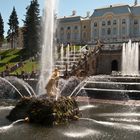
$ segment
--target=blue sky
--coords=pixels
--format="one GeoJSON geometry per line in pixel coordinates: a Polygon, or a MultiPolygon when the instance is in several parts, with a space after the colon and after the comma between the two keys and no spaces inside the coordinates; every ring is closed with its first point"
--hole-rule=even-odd
{"type": "MultiPolygon", "coordinates": [[[[71,15],[72,11],[75,10],[77,11],[77,15],[85,16],[87,11],[90,11],[91,14],[94,10],[96,8],[102,7],[108,5],[121,3],[128,4],[133,4],[134,2],[134,0],[59,0],[58,12],[58,16],[66,16],[71,15]]],[[[9,17],[12,11],[13,7],[14,6],[15,6],[19,20],[20,24],[21,27],[23,24],[22,19],[24,19],[24,16],[26,12],[26,8],[28,4],[29,5],[31,0],[0,0],[0,12],[3,18],[5,25],[5,34],[7,33],[8,25],[7,25],[9,17]]],[[[46,0],[38,0],[38,1],[40,5],[40,8],[41,10],[44,6],[44,1],[46,0]]]]}

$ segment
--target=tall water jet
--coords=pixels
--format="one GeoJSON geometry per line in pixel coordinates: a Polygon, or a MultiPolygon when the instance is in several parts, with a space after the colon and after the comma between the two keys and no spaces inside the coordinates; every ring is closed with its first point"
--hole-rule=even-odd
{"type": "Polygon", "coordinates": [[[75,61],[76,49],[76,47],[75,44],[73,49],[74,55],[74,61],[75,61]]]}
{"type": "Polygon", "coordinates": [[[45,87],[52,73],[53,69],[53,53],[54,47],[53,49],[54,44],[54,40],[55,26],[55,12],[56,4],[56,0],[46,0],[45,2],[44,19],[43,18],[44,25],[43,23],[44,27],[44,36],[43,40],[44,39],[42,47],[41,64],[41,70],[39,82],[39,94],[42,94],[46,92],[45,89],[45,87]]]}
{"type": "Polygon", "coordinates": [[[64,61],[64,45],[62,43],[61,48],[61,55],[60,53],[61,57],[61,61],[63,67],[64,61]]]}
{"type": "Polygon", "coordinates": [[[130,39],[128,43],[123,43],[122,54],[122,75],[130,75],[134,76],[135,75],[139,75],[139,44],[137,43],[132,43],[132,42],[130,39]]]}
{"type": "Polygon", "coordinates": [[[67,69],[69,70],[70,61],[69,63],[70,52],[70,45],[68,43],[67,49],[67,53],[66,51],[67,55],[66,53],[67,60],[66,64],[67,62],[67,69]]]}

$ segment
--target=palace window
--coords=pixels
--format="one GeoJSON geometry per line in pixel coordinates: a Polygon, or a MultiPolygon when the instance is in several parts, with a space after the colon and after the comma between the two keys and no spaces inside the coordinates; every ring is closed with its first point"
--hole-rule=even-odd
{"type": "Polygon", "coordinates": [[[122,27],[122,33],[124,36],[126,32],[126,28],[124,27],[122,27]]]}
{"type": "Polygon", "coordinates": [[[97,36],[97,30],[95,28],[94,32],[94,36],[97,36]]]}
{"type": "Polygon", "coordinates": [[[117,23],[117,21],[115,19],[113,22],[113,25],[116,25],[117,23]]]}
{"type": "Polygon", "coordinates": [[[97,27],[97,22],[95,22],[94,25],[94,27],[97,27]]]}
{"type": "Polygon", "coordinates": [[[138,24],[138,20],[135,19],[134,22],[135,26],[136,25],[138,24]]]}
{"type": "Polygon", "coordinates": [[[105,26],[105,21],[102,21],[102,26],[105,26]]]}
{"type": "Polygon", "coordinates": [[[74,40],[77,41],[78,37],[78,33],[74,33],[74,40]]]}
{"type": "Polygon", "coordinates": [[[64,40],[64,33],[61,33],[60,36],[60,41],[63,42],[64,40]]]}
{"type": "Polygon", "coordinates": [[[126,24],[126,20],[124,19],[122,19],[122,24],[126,24]]]}
{"type": "Polygon", "coordinates": [[[85,41],[86,37],[86,32],[83,32],[83,38],[85,41]]]}
{"type": "Polygon", "coordinates": [[[111,33],[111,29],[109,27],[107,30],[107,34],[110,35],[111,33]]]}
{"type": "Polygon", "coordinates": [[[60,30],[63,31],[64,29],[62,26],[60,30]]]}
{"type": "Polygon", "coordinates": [[[83,28],[86,29],[86,25],[84,25],[83,28]]]}
{"type": "Polygon", "coordinates": [[[137,26],[135,27],[134,28],[134,36],[137,36],[139,34],[139,30],[137,26]]]}
{"type": "Polygon", "coordinates": [[[74,29],[77,30],[78,28],[78,26],[75,26],[74,29]]]}
{"type": "Polygon", "coordinates": [[[67,26],[67,30],[70,30],[72,28],[68,27],[67,26]]]}
{"type": "Polygon", "coordinates": [[[109,25],[111,25],[111,21],[110,20],[106,23],[109,25]]]}
{"type": "Polygon", "coordinates": [[[117,33],[117,29],[115,28],[113,28],[113,35],[116,35],[117,33]]]}
{"type": "Polygon", "coordinates": [[[103,27],[102,32],[103,37],[105,34],[105,29],[103,27]]]}
{"type": "Polygon", "coordinates": [[[69,31],[67,34],[67,40],[70,40],[71,36],[71,33],[69,31]]]}

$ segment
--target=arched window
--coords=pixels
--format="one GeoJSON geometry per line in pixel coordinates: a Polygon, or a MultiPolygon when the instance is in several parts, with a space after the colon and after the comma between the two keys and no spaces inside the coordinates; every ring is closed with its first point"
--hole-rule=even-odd
{"type": "Polygon", "coordinates": [[[70,40],[71,36],[71,33],[69,31],[67,34],[67,40],[70,40]]]}
{"type": "Polygon", "coordinates": [[[117,28],[114,27],[113,30],[113,34],[116,35],[117,33],[117,28]]]}
{"type": "Polygon", "coordinates": [[[84,25],[83,28],[86,29],[86,25],[84,25]]]}
{"type": "Polygon", "coordinates": [[[95,22],[94,25],[94,27],[97,27],[97,22],[95,22]]]}
{"type": "Polygon", "coordinates": [[[67,26],[67,30],[70,30],[72,28],[68,27],[67,26]]]}
{"type": "Polygon", "coordinates": [[[85,41],[86,37],[86,32],[83,32],[83,38],[85,41]]]}
{"type": "Polygon", "coordinates": [[[116,25],[117,23],[117,21],[115,20],[113,20],[113,25],[116,25]]]}
{"type": "Polygon", "coordinates": [[[64,33],[61,33],[60,36],[60,41],[63,42],[64,40],[64,33]]]}
{"type": "Polygon", "coordinates": [[[135,36],[138,36],[139,34],[139,29],[137,25],[136,28],[135,26],[133,30],[135,30],[133,32],[135,36]]]}
{"type": "Polygon", "coordinates": [[[107,34],[110,35],[111,33],[111,29],[109,27],[107,30],[107,34]]]}
{"type": "Polygon", "coordinates": [[[122,27],[122,33],[124,36],[126,32],[126,28],[124,27],[122,27]]]}
{"type": "Polygon", "coordinates": [[[134,21],[135,26],[136,25],[138,24],[138,20],[136,18],[134,21]]]}
{"type": "Polygon", "coordinates": [[[111,21],[110,20],[106,23],[109,25],[111,25],[111,21]]]}
{"type": "Polygon", "coordinates": [[[102,28],[102,35],[105,35],[105,28],[102,28]]]}
{"type": "Polygon", "coordinates": [[[105,26],[105,21],[102,21],[102,26],[105,26]]]}
{"type": "Polygon", "coordinates": [[[97,36],[97,30],[95,28],[94,32],[94,36],[97,36]]]}
{"type": "Polygon", "coordinates": [[[62,26],[60,30],[63,31],[64,29],[62,26]]]}
{"type": "Polygon", "coordinates": [[[78,28],[78,26],[75,26],[74,29],[77,30],[78,28]]]}
{"type": "Polygon", "coordinates": [[[122,19],[122,24],[125,24],[126,22],[126,20],[124,19],[122,19]]]}

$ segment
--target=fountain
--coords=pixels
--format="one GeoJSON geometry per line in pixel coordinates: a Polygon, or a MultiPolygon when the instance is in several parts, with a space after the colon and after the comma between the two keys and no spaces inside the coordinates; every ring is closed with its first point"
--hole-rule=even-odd
{"type": "Polygon", "coordinates": [[[139,75],[139,45],[136,41],[136,43],[132,43],[132,42],[130,39],[129,41],[126,45],[126,43],[123,43],[122,54],[122,75],[127,75],[131,76],[129,75],[135,76],[139,75]]]}
{"type": "Polygon", "coordinates": [[[68,43],[66,54],[67,60],[66,64],[67,62],[67,69],[69,72],[70,60],[69,62],[70,49],[70,45],[68,43]]]}
{"type": "Polygon", "coordinates": [[[65,64],[64,63],[64,45],[62,43],[61,48],[61,65],[65,64]]]}
{"type": "MultiPolygon", "coordinates": [[[[140,111],[139,109],[140,105],[140,101],[125,101],[131,98],[134,99],[134,96],[139,98],[140,83],[140,78],[128,77],[120,77],[100,75],[100,76],[89,77],[81,82],[77,77],[71,77],[68,80],[60,79],[61,83],[57,83],[60,87],[62,95],[73,96],[79,95],[84,93],[84,97],[77,102],[72,98],[67,97],[55,98],[50,98],[46,97],[46,94],[37,98],[35,97],[29,98],[25,97],[17,104],[17,108],[12,109],[16,103],[10,100],[6,101],[5,100],[0,102],[0,139],[6,139],[4,140],[12,139],[17,140],[28,139],[32,140],[36,139],[47,140],[45,139],[56,140],[90,140],[94,139],[109,140],[111,139],[116,140],[120,139],[125,140],[130,140],[134,139],[138,140],[140,136],[140,121],[139,119],[140,115],[140,111]],[[78,119],[79,113],[77,103],[79,104],[79,108],[81,112],[82,116],[79,120],[71,123],[67,123],[69,120],[78,119]],[[41,125],[29,125],[24,123],[18,124],[20,122],[24,122],[26,117],[26,121],[34,122],[41,125]],[[7,115],[15,122],[11,124],[6,118],[7,115]],[[55,123],[55,127],[45,127],[42,125],[53,125],[55,123]],[[126,100],[121,102],[122,98],[126,100]],[[87,105],[86,99],[89,101],[87,105]],[[90,96],[86,98],[85,95],[90,96]],[[98,100],[100,99],[105,99],[107,100],[98,100]],[[58,124],[61,124],[58,128],[58,124]],[[110,101],[107,99],[111,99],[110,101]]],[[[39,81],[39,95],[46,93],[45,88],[50,79],[53,69],[53,55],[54,21],[54,16],[55,0],[47,0],[46,6],[45,19],[46,23],[44,35],[48,34],[42,47],[41,68],[41,73],[39,81]]],[[[126,67],[123,73],[125,75],[132,74],[137,75],[137,65],[133,74],[132,71],[126,73],[126,67]]],[[[124,44],[125,56],[128,56],[126,49],[127,44],[124,44]]],[[[128,65],[124,56],[124,63],[127,67],[128,65]]],[[[137,43],[130,46],[138,46],[137,43]]],[[[67,51],[68,57],[69,55],[69,51],[67,51]]],[[[137,61],[137,58],[132,59],[137,61]]],[[[131,45],[130,41],[128,44],[131,45]]]]}
{"type": "Polygon", "coordinates": [[[46,93],[45,88],[45,87],[49,80],[53,70],[54,61],[53,58],[53,53],[54,47],[53,49],[54,43],[53,44],[54,40],[54,36],[55,30],[54,26],[55,28],[54,22],[55,18],[53,17],[55,16],[56,0],[46,0],[45,3],[45,7],[46,5],[45,9],[44,20],[45,24],[43,25],[45,25],[44,30],[44,40],[42,48],[41,63],[41,72],[39,82],[39,94],[43,94],[46,93]]]}

